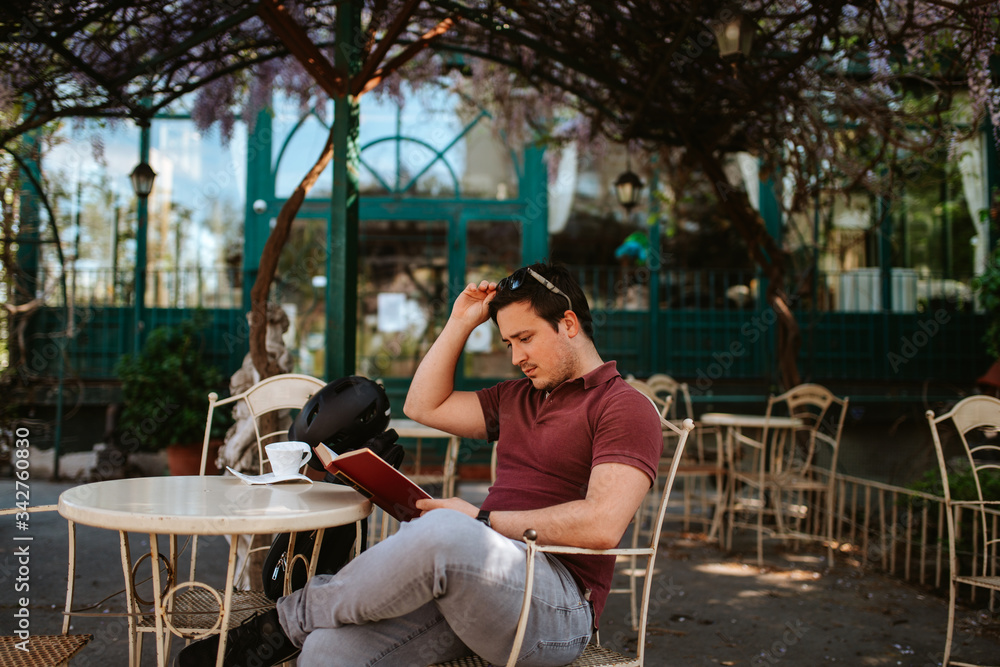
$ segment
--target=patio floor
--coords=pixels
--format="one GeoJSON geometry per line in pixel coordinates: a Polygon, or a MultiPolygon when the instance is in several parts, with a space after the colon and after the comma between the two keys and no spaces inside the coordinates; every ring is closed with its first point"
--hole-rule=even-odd
{"type": "MultiPolygon", "coordinates": [[[[824,551],[805,547],[796,552],[769,542],[765,568],[756,568],[753,535],[743,534],[730,554],[696,536],[664,536],[652,595],[646,664],[651,666],[752,665],[820,665],[830,663],[867,666],[902,665],[923,667],[940,664],[948,602],[940,595],[842,561],[828,571],[824,551]]],[[[51,512],[32,516],[31,629],[34,635],[59,631],[64,600],[66,539],[65,521],[51,512]]],[[[92,604],[123,587],[117,534],[79,525],[76,607],[92,604]]],[[[95,639],[71,664],[76,665],[127,665],[127,636],[125,619],[111,615],[123,608],[121,595],[90,610],[95,616],[74,618],[74,631],[94,633],[95,639]]],[[[960,659],[1000,662],[1000,611],[984,626],[979,621],[989,619],[984,595],[977,605],[962,612],[956,631],[960,659]]],[[[12,634],[14,549],[10,522],[0,526],[0,578],[6,589],[0,597],[0,634],[12,634]]],[[[602,619],[602,642],[634,650],[635,638],[628,625],[628,596],[612,595],[602,619]]],[[[37,505],[55,503],[61,491],[73,485],[31,481],[31,502],[37,505]]],[[[224,570],[226,543],[220,537],[201,541],[202,554],[217,553],[220,573],[224,570]]],[[[0,479],[0,493],[14,502],[14,481],[0,479]]],[[[144,664],[155,664],[152,642],[144,642],[144,664]]],[[[474,499],[481,487],[463,489],[461,495],[474,499]]],[[[141,549],[146,536],[135,535],[132,551],[141,549]]]]}

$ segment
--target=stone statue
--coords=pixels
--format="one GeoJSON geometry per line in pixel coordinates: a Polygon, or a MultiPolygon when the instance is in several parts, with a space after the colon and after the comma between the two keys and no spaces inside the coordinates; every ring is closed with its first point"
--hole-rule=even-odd
{"type": "MultiPolygon", "coordinates": [[[[235,404],[233,411],[235,422],[226,433],[224,446],[219,451],[218,465],[221,471],[228,465],[236,470],[250,474],[258,474],[259,461],[254,429],[247,407],[244,402],[240,401],[235,404]]],[[[285,311],[277,304],[268,302],[267,311],[266,348],[271,359],[276,361],[282,373],[290,372],[293,365],[292,356],[285,346],[282,336],[289,328],[289,320],[285,311]]],[[[251,356],[247,352],[240,368],[232,376],[230,382],[230,395],[242,393],[261,380],[259,373],[252,363],[251,356]]],[[[287,428],[290,422],[287,414],[283,414],[278,418],[286,423],[274,428],[287,428]]]]}
{"type": "MultiPolygon", "coordinates": [[[[237,401],[233,410],[235,422],[226,433],[224,445],[220,448],[217,464],[222,471],[228,466],[241,472],[256,475],[259,471],[259,457],[253,423],[245,402],[237,401]]],[[[271,544],[271,536],[264,535],[248,536],[238,536],[235,588],[242,590],[258,590],[262,588],[261,576],[264,553],[250,550],[271,544]]],[[[266,347],[269,357],[276,362],[282,373],[290,372],[293,365],[292,355],[286,348],[282,336],[288,329],[290,324],[287,314],[278,304],[268,303],[267,310],[266,347]]],[[[261,380],[248,352],[239,370],[234,373],[230,381],[230,395],[242,393],[261,380]]],[[[278,429],[286,429],[291,421],[286,411],[282,411],[277,418],[279,423],[262,426],[262,432],[268,433],[278,429]]]]}

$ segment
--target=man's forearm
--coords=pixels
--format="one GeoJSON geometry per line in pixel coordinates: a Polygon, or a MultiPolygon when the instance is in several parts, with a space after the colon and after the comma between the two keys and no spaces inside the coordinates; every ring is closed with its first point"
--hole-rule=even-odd
{"type": "Polygon", "coordinates": [[[404,406],[405,414],[418,421],[424,416],[436,409],[450,396],[454,389],[454,377],[459,357],[471,332],[466,323],[450,318],[439,336],[428,351],[415,372],[404,406]]]}
{"type": "Polygon", "coordinates": [[[651,479],[638,468],[619,463],[598,464],[592,472],[586,498],[567,502],[542,509],[523,511],[497,511],[491,513],[491,524],[495,530],[512,539],[521,539],[524,531],[530,528],[536,530],[540,543],[598,549],[615,548],[620,540],[640,503],[650,487],[651,479]]]}
{"type": "Polygon", "coordinates": [[[492,511],[490,521],[493,529],[510,538],[520,540],[527,529],[532,528],[537,532],[540,544],[545,544],[598,549],[615,548],[625,530],[608,529],[610,524],[594,519],[594,508],[584,499],[537,510],[519,511],[492,511]]]}
{"type": "Polygon", "coordinates": [[[476,327],[488,319],[488,306],[496,292],[496,284],[483,280],[478,284],[470,283],[457,298],[445,327],[420,364],[411,383],[404,406],[404,413],[411,418],[425,424],[460,436],[483,439],[487,434],[485,420],[479,402],[473,392],[454,392],[454,376],[459,357],[470,334],[476,327]]]}

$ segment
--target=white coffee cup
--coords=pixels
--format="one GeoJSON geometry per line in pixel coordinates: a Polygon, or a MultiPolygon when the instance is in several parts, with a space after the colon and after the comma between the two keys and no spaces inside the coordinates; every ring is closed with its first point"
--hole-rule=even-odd
{"type": "Polygon", "coordinates": [[[294,475],[305,465],[311,455],[312,449],[307,443],[298,441],[268,443],[265,448],[272,472],[281,477],[294,475]]]}

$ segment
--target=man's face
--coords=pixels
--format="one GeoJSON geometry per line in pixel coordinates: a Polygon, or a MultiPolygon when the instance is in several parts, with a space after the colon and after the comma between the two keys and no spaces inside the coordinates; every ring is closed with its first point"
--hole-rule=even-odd
{"type": "Polygon", "coordinates": [[[575,377],[575,355],[563,326],[557,331],[553,330],[551,324],[536,314],[529,302],[518,302],[503,307],[497,314],[497,324],[502,337],[511,353],[511,361],[529,378],[536,389],[550,391],[563,382],[575,377]]]}

